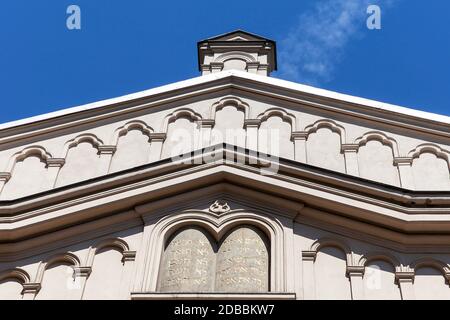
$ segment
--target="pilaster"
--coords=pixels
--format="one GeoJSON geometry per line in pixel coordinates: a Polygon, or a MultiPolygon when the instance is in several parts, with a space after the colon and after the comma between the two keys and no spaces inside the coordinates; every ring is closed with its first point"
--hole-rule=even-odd
{"type": "Polygon", "coordinates": [[[346,173],[350,175],[357,176],[359,177],[359,170],[357,154],[359,149],[359,145],[357,144],[343,144],[341,147],[341,152],[344,153],[345,162],[346,166],[346,173]]]}
{"type": "Polygon", "coordinates": [[[365,269],[364,266],[347,266],[347,275],[350,279],[351,287],[352,300],[363,300],[364,298],[364,287],[363,278],[365,269]]]}
{"type": "Polygon", "coordinates": [[[413,176],[412,169],[413,158],[409,157],[397,157],[395,158],[394,159],[394,165],[398,167],[401,183],[402,188],[412,190],[416,189],[415,188],[413,176]]]}
{"type": "Polygon", "coordinates": [[[58,175],[61,169],[65,164],[65,159],[61,158],[50,158],[48,159],[47,160],[47,165],[49,176],[49,180],[51,181],[51,185],[50,188],[54,188],[55,187],[58,175]]]}
{"type": "Polygon", "coordinates": [[[0,172],[0,193],[2,192],[5,185],[11,178],[11,173],[7,172],[0,172]]]}
{"type": "Polygon", "coordinates": [[[397,271],[395,275],[396,282],[397,282],[400,288],[400,289],[402,300],[415,300],[414,290],[413,285],[414,281],[414,277],[415,275],[413,271],[400,271],[402,272],[397,271]]]}
{"type": "Polygon", "coordinates": [[[166,138],[166,133],[151,133],[150,136],[150,141],[151,143],[150,148],[149,163],[154,162],[160,160],[162,152],[163,144],[166,138]]]}
{"type": "Polygon", "coordinates": [[[303,273],[303,287],[304,293],[303,295],[305,300],[315,300],[316,298],[315,284],[314,263],[317,255],[317,251],[302,251],[303,273]]]}
{"type": "Polygon", "coordinates": [[[98,147],[100,158],[100,163],[101,161],[100,167],[102,171],[102,174],[107,174],[109,171],[112,159],[113,156],[116,151],[116,146],[108,145],[103,145],[98,147]]]}
{"type": "Polygon", "coordinates": [[[294,150],[295,154],[294,156],[296,161],[304,163],[307,163],[307,157],[306,142],[308,137],[308,133],[306,132],[296,131],[298,132],[292,132],[291,137],[291,138],[294,142],[294,150]]]}

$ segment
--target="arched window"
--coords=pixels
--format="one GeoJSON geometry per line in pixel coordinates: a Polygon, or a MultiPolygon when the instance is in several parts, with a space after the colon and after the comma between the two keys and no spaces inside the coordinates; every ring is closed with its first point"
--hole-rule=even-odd
{"type": "Polygon", "coordinates": [[[251,226],[239,226],[225,235],[221,241],[216,242],[207,231],[197,227],[186,228],[179,231],[171,237],[165,247],[160,268],[158,290],[162,292],[245,292],[269,292],[269,256],[268,243],[265,235],[257,229],[251,226]]]}

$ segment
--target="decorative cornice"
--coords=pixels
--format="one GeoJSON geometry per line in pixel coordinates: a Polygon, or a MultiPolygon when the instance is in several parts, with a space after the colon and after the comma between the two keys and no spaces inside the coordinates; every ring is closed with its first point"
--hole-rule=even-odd
{"type": "Polygon", "coordinates": [[[116,152],[117,148],[116,146],[108,145],[103,145],[98,147],[99,153],[99,154],[104,155],[112,155],[116,152]]]}
{"type": "Polygon", "coordinates": [[[123,251],[123,259],[122,257],[123,262],[131,261],[135,261],[136,255],[136,251],[123,251]]]}
{"type": "Polygon", "coordinates": [[[224,65],[224,63],[222,62],[211,62],[210,65],[211,72],[212,70],[216,70],[221,71],[223,69],[224,65]]]}
{"type": "Polygon", "coordinates": [[[244,122],[244,128],[251,127],[256,127],[258,128],[261,124],[261,120],[259,119],[245,119],[244,122]]]}
{"type": "Polygon", "coordinates": [[[342,144],[341,147],[341,152],[345,153],[348,152],[358,152],[359,148],[359,145],[357,144],[342,144]]]}
{"type": "Polygon", "coordinates": [[[256,62],[247,62],[247,69],[256,70],[258,70],[260,65],[260,62],[258,61],[254,61],[256,62]]]}
{"type": "Polygon", "coordinates": [[[46,160],[48,168],[49,167],[55,167],[60,168],[65,165],[65,159],[63,158],[50,158],[46,160]]]}
{"type": "Polygon", "coordinates": [[[413,283],[414,281],[415,274],[414,271],[399,271],[395,273],[395,278],[396,282],[400,283],[401,282],[409,282],[413,283]]]}
{"type": "Polygon", "coordinates": [[[0,172],[0,182],[8,182],[11,178],[11,173],[7,172],[0,172]]]}
{"type": "Polygon", "coordinates": [[[354,276],[358,276],[362,277],[363,276],[365,271],[365,267],[363,266],[347,266],[347,271],[346,269],[347,276],[351,276],[350,277],[354,276]]]}
{"type": "Polygon", "coordinates": [[[26,283],[24,284],[23,285],[23,289],[22,294],[36,294],[40,291],[41,287],[41,284],[39,283],[26,283]]]}
{"type": "Polygon", "coordinates": [[[151,133],[149,137],[150,141],[153,142],[151,141],[159,142],[163,142],[166,138],[167,137],[166,133],[151,133]]]}
{"type": "Polygon", "coordinates": [[[75,267],[74,269],[74,273],[76,277],[83,277],[88,278],[92,271],[92,268],[87,266],[84,267],[75,267]]]}
{"type": "Polygon", "coordinates": [[[407,166],[407,165],[411,166],[413,162],[413,158],[411,157],[395,157],[393,162],[395,166],[399,166],[402,165],[407,166]]]}
{"type": "Polygon", "coordinates": [[[202,119],[195,121],[202,127],[213,127],[215,124],[215,120],[213,119],[202,119]]]}
{"type": "Polygon", "coordinates": [[[209,210],[214,213],[219,213],[217,214],[229,212],[231,209],[227,202],[224,200],[217,200],[210,206],[209,210]]]}
{"type": "Polygon", "coordinates": [[[305,261],[310,261],[314,262],[316,258],[317,254],[317,252],[315,251],[302,251],[302,260],[305,261]]]}
{"type": "Polygon", "coordinates": [[[309,133],[304,131],[294,131],[296,132],[292,132],[291,137],[292,140],[307,140],[308,136],[309,133]]]}

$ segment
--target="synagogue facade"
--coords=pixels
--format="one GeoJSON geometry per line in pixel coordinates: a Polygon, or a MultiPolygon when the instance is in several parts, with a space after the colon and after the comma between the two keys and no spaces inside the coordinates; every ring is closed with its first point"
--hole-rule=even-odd
{"type": "Polygon", "coordinates": [[[450,118],[315,88],[270,77],[277,68],[276,42],[244,31],[236,31],[198,42],[199,77],[136,93],[6,124],[0,126],[0,299],[207,299],[354,299],[450,299],[450,118]]]}

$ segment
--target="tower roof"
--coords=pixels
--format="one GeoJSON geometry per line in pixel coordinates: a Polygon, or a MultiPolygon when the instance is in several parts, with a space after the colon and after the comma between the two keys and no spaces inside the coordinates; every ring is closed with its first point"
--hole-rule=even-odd
{"type": "Polygon", "coordinates": [[[253,73],[269,75],[272,71],[277,70],[276,45],[275,41],[269,39],[243,30],[236,30],[227,33],[208,38],[198,42],[197,46],[198,50],[198,64],[199,70],[206,74],[215,72],[230,68],[234,68],[253,73]],[[238,64],[229,63],[232,67],[228,67],[223,63],[231,60],[241,60],[247,63],[239,68],[238,64]]]}

